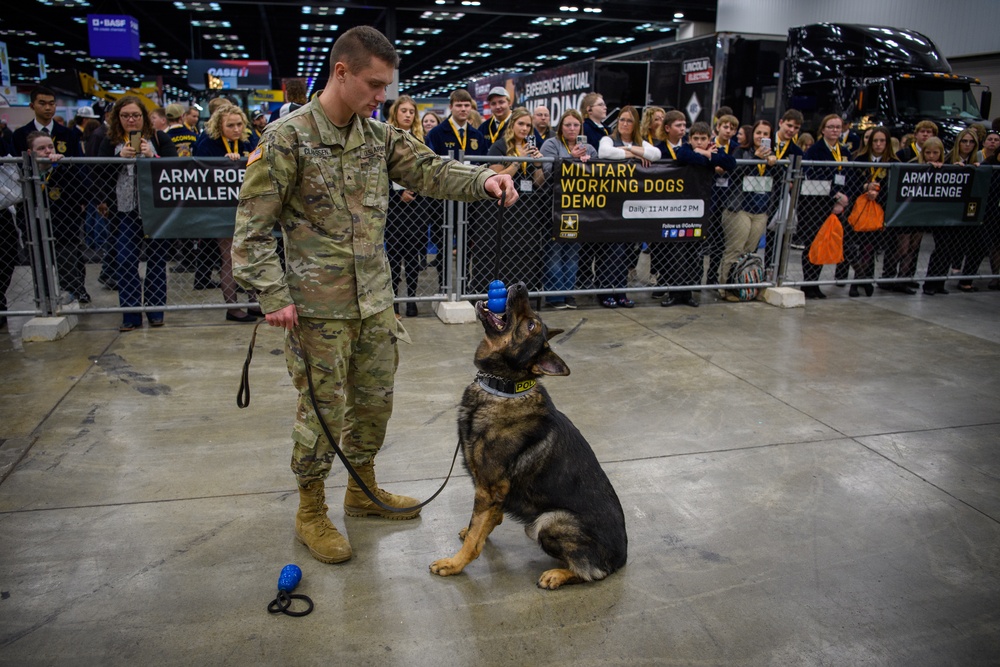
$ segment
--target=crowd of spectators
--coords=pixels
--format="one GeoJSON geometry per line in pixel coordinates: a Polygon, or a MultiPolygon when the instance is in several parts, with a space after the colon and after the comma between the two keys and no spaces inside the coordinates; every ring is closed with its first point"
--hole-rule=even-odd
{"type": "MultiPolygon", "coordinates": [[[[546,292],[566,292],[594,286],[607,290],[596,299],[604,308],[634,307],[624,290],[640,251],[649,254],[650,276],[666,289],[653,295],[665,306],[697,306],[695,285],[732,283],[731,270],[741,256],[764,249],[764,265],[771,268],[776,251],[775,222],[786,181],[780,161],[798,155],[808,162],[804,181],[828,184],[821,190],[802,188],[795,218],[792,248],[800,250],[805,297],[818,300],[826,296],[818,286],[823,266],[811,263],[808,249],[831,212],[844,220],[844,261],[835,268],[836,280],[854,278],[848,294],[871,296],[876,286],[904,294],[945,295],[949,273],[976,274],[986,258],[992,273],[1000,271],[1000,235],[995,214],[985,224],[971,227],[911,227],[857,231],[846,221],[853,203],[862,200],[886,206],[888,163],[903,162],[958,166],[997,165],[1000,132],[975,125],[960,132],[951,150],[946,150],[933,121],[920,121],[911,134],[897,140],[886,128],[868,127],[860,134],[845,126],[841,116],[828,114],[816,128],[804,128],[802,113],[790,109],[774,128],[768,120],[738,119],[729,108],[720,108],[712,123],[688,123],[684,112],[651,105],[610,110],[599,91],[582,95],[579,109],[565,109],[554,123],[548,107],[516,108],[507,89],[497,86],[487,96],[488,118],[482,120],[473,97],[464,88],[452,92],[445,118],[404,95],[393,102],[385,120],[441,155],[498,156],[491,169],[512,175],[524,200],[511,225],[527,238],[539,238],[540,285],[546,292]],[[713,182],[708,219],[699,242],[581,243],[551,240],[546,206],[537,204],[552,187],[552,162],[532,158],[631,160],[646,166],[663,161],[707,169],[713,182]],[[922,286],[916,280],[918,254],[926,233],[933,234],[934,246],[922,286]],[[840,164],[849,161],[872,163],[868,169],[846,169],[840,164]],[[881,276],[875,276],[876,256],[883,255],[881,276]]],[[[194,289],[222,289],[228,322],[255,322],[261,311],[241,308],[229,258],[230,239],[153,240],[145,237],[136,201],[133,164],[121,163],[107,169],[60,165],[63,157],[221,157],[245,161],[269,123],[307,104],[305,90],[291,85],[286,103],[269,116],[260,108],[248,113],[223,96],[210,100],[203,130],[200,107],[172,104],[152,110],[139,98],[123,97],[105,110],[82,105],[68,124],[57,122],[55,93],[41,86],[30,97],[35,119],[19,128],[0,127],[0,155],[34,154],[44,169],[60,288],[68,299],[89,303],[81,247],[96,250],[101,262],[99,285],[118,292],[121,307],[166,305],[168,259],[176,260],[172,273],[192,272],[194,289]]],[[[400,298],[415,297],[418,273],[429,266],[435,231],[415,193],[394,185],[386,219],[386,253],[400,298]]],[[[0,311],[7,309],[6,292],[20,243],[15,209],[0,210],[0,311]]],[[[552,309],[576,308],[575,297],[561,293],[545,299],[552,309]]],[[[517,272],[517,239],[504,246],[506,271],[517,272]]],[[[121,329],[127,332],[142,325],[142,313],[124,313],[121,329]]],[[[150,327],[163,325],[163,311],[146,312],[150,327]]],[[[997,207],[999,179],[994,177],[987,205],[997,207]]],[[[964,292],[979,289],[966,278],[956,286],[964,292]]],[[[416,316],[416,305],[407,300],[406,316],[416,316]]],[[[722,289],[720,299],[738,300],[722,289]]],[[[986,287],[1000,288],[994,278],[986,287]]]]}

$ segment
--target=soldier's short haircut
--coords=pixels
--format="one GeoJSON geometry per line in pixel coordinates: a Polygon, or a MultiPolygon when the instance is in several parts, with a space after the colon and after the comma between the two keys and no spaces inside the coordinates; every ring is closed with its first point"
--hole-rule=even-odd
{"type": "Polygon", "coordinates": [[[397,68],[399,64],[399,56],[391,42],[379,31],[369,26],[357,26],[347,31],[337,39],[331,50],[330,59],[331,76],[333,75],[334,65],[338,62],[342,62],[353,72],[358,72],[369,65],[372,57],[376,58],[397,68]]]}

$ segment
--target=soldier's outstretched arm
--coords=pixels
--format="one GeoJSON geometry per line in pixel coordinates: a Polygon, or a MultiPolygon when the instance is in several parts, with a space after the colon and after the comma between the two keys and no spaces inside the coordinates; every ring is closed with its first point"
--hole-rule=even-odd
{"type": "Polygon", "coordinates": [[[508,207],[518,200],[519,195],[509,174],[497,174],[487,180],[484,186],[487,193],[498,200],[500,200],[502,192],[506,192],[505,206],[508,207]]]}

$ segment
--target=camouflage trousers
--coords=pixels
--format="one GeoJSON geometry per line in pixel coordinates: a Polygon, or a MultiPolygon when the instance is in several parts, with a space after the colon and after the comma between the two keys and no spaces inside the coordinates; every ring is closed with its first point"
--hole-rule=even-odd
{"type": "Polygon", "coordinates": [[[327,477],[338,456],[325,436],[312,405],[300,346],[305,345],[320,413],[332,435],[339,438],[339,445],[353,466],[369,462],[381,448],[392,409],[394,377],[398,364],[397,323],[392,308],[387,309],[364,320],[336,320],[300,318],[296,333],[285,333],[285,358],[292,381],[299,393],[295,423],[292,432],[293,448],[291,468],[301,483],[327,477]]]}

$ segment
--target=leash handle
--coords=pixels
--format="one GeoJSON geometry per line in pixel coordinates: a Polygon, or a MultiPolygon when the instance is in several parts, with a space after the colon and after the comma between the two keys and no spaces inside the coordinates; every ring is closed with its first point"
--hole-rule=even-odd
{"type": "Polygon", "coordinates": [[[249,406],[250,402],[249,368],[253,355],[257,333],[260,326],[267,321],[263,319],[257,322],[253,329],[246,358],[243,367],[236,400],[238,408],[243,409],[249,406]]]}
{"type": "Polygon", "coordinates": [[[507,193],[505,189],[501,194],[497,216],[495,242],[495,251],[494,270],[493,275],[495,279],[500,279],[501,261],[502,228],[503,224],[503,219],[506,208],[505,204],[507,193]]]}

